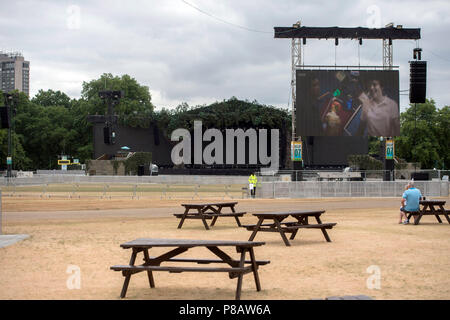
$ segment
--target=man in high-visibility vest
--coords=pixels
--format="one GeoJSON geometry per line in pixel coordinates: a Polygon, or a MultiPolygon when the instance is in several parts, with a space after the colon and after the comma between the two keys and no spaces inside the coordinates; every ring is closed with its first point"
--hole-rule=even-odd
{"type": "Polygon", "coordinates": [[[251,192],[252,199],[253,198],[255,198],[256,186],[257,182],[257,178],[255,174],[253,172],[248,179],[249,183],[249,189],[251,192]]]}

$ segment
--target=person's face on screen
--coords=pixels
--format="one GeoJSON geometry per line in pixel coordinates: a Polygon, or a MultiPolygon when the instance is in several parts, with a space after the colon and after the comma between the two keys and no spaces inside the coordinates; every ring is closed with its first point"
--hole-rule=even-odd
{"type": "Polygon", "coordinates": [[[311,84],[311,88],[312,94],[314,97],[318,97],[320,94],[320,83],[318,79],[313,79],[311,84]]]}
{"type": "Polygon", "coordinates": [[[382,100],[381,99],[383,96],[382,86],[378,80],[374,80],[371,82],[370,89],[370,94],[372,98],[373,99],[378,102],[382,100]]]}

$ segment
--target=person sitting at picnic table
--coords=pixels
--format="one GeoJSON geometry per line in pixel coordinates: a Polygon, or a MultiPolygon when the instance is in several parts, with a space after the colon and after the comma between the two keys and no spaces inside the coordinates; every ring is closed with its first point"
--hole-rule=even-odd
{"type": "Polygon", "coordinates": [[[400,217],[399,224],[408,224],[409,220],[407,217],[405,212],[415,212],[419,211],[419,203],[422,196],[420,190],[414,187],[414,182],[412,181],[406,185],[404,193],[403,193],[401,202],[402,206],[400,209],[400,217]],[[405,218],[404,222],[401,218],[405,218]]]}

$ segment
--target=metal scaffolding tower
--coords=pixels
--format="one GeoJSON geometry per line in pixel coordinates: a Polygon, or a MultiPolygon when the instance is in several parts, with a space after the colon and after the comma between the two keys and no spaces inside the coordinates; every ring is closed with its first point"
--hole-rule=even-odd
{"type": "Polygon", "coordinates": [[[390,39],[384,39],[382,40],[383,44],[383,65],[384,69],[388,69],[388,70],[392,69],[393,63],[393,51],[392,40],[390,39]]]}
{"type": "MultiPolygon", "coordinates": [[[[295,141],[300,140],[300,137],[297,137],[296,132],[296,73],[297,67],[301,66],[302,62],[301,47],[301,38],[292,38],[291,43],[292,43],[291,54],[291,84],[292,106],[292,140],[295,141]]],[[[301,22],[299,21],[293,25],[294,28],[298,28],[301,26],[301,22]]]]}
{"type": "MultiPolygon", "coordinates": [[[[391,70],[393,65],[393,49],[392,40],[393,39],[390,38],[386,39],[382,39],[383,55],[383,69],[391,70]]],[[[385,26],[387,28],[392,28],[394,27],[394,23],[390,23],[385,26]]]]}

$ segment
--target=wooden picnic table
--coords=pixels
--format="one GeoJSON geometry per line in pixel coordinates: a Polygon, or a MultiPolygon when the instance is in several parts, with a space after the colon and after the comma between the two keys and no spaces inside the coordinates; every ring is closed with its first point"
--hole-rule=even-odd
{"type": "Polygon", "coordinates": [[[258,218],[257,224],[253,225],[243,225],[248,231],[253,231],[249,239],[249,242],[253,240],[258,232],[279,232],[286,246],[290,246],[290,243],[286,236],[286,233],[291,233],[290,241],[294,239],[299,229],[306,228],[322,229],[321,230],[327,242],[332,242],[326,230],[326,229],[330,229],[336,225],[336,223],[322,223],[320,216],[326,211],[322,210],[317,211],[300,211],[278,212],[256,213],[252,214],[258,218]],[[283,221],[290,216],[296,219],[296,221],[289,221],[285,222],[283,221]],[[309,223],[309,218],[314,217],[317,223],[313,224],[309,223]],[[264,220],[271,220],[272,223],[263,224],[264,220]]]}
{"type": "Polygon", "coordinates": [[[228,273],[230,279],[238,278],[235,298],[239,301],[241,294],[243,276],[248,273],[253,273],[257,291],[261,290],[260,282],[258,272],[259,266],[270,263],[270,261],[264,260],[256,260],[253,247],[265,245],[265,242],[237,241],[209,240],[177,239],[157,239],[141,238],[119,245],[125,249],[132,249],[131,259],[128,265],[115,265],[110,268],[115,271],[121,271],[125,278],[120,297],[125,297],[131,276],[137,273],[146,271],[148,276],[149,283],[151,288],[155,288],[155,282],[153,276],[153,271],[167,271],[170,273],[193,272],[223,272],[228,273]],[[202,247],[206,248],[220,259],[180,258],[174,258],[190,249],[190,248],[202,247]],[[185,263],[207,264],[216,263],[224,263],[228,267],[214,268],[210,267],[186,266],[180,266],[185,263]],[[233,247],[240,255],[239,260],[234,259],[218,247],[233,247]],[[155,257],[149,256],[149,248],[168,248],[168,251],[155,257]],[[140,265],[135,265],[136,257],[141,251],[144,256],[144,263],[140,265]],[[168,265],[160,266],[164,263],[171,263],[168,265]],[[250,258],[246,260],[247,252],[250,258]]]}
{"type": "Polygon", "coordinates": [[[239,218],[243,216],[247,212],[236,212],[235,207],[239,202],[220,202],[216,203],[197,203],[181,204],[185,209],[184,213],[173,214],[174,216],[181,219],[177,229],[180,229],[184,223],[185,219],[201,219],[204,225],[205,229],[209,230],[209,227],[206,221],[208,219],[212,219],[210,227],[214,226],[218,217],[234,217],[236,221],[238,226],[242,226],[241,225],[239,218]],[[222,212],[222,208],[230,208],[231,212],[222,212]]]}
{"type": "Polygon", "coordinates": [[[419,203],[422,207],[418,212],[407,212],[408,214],[407,218],[410,219],[414,215],[414,224],[417,225],[420,223],[421,218],[425,215],[434,215],[440,224],[442,221],[439,215],[443,215],[447,220],[450,225],[449,211],[444,208],[446,201],[444,200],[435,200],[429,199],[427,200],[420,200],[419,203]]]}

